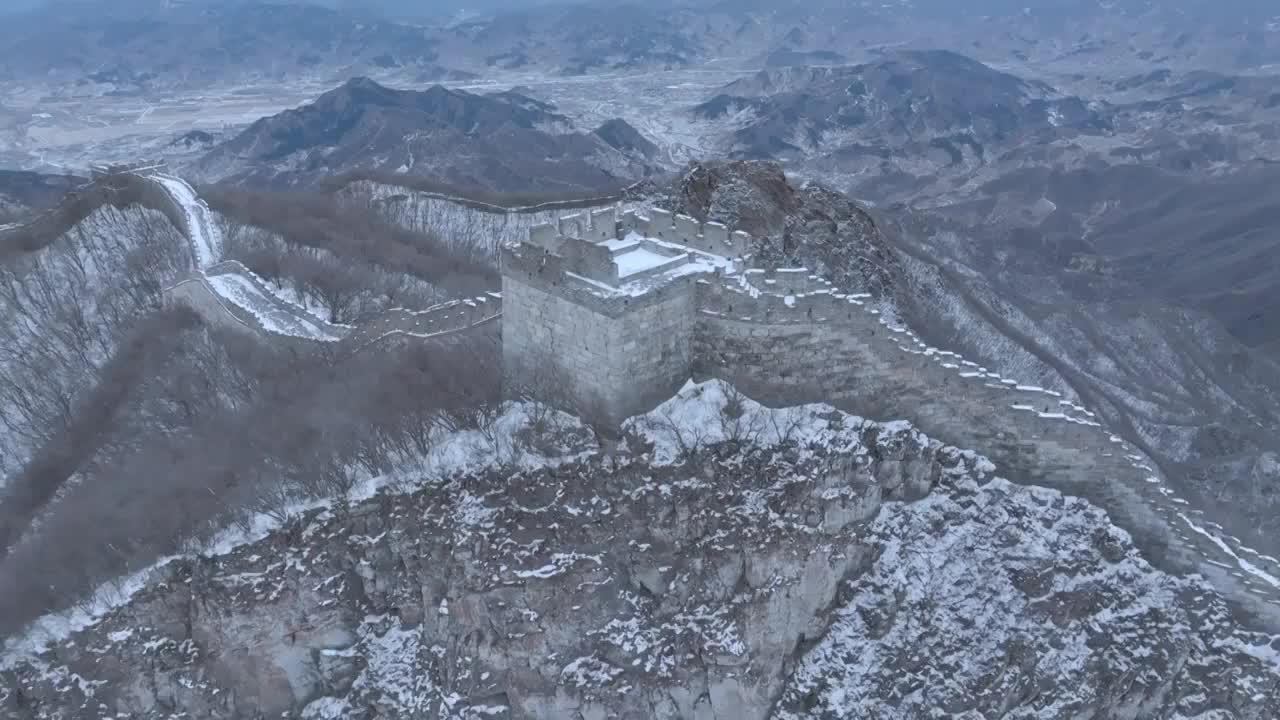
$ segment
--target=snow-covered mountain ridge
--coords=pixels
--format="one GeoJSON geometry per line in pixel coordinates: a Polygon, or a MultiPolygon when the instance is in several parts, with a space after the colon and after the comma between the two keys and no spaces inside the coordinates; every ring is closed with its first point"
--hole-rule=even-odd
{"type": "MultiPolygon", "coordinates": [[[[1152,561],[1169,572],[1200,572],[1212,578],[1222,592],[1274,624],[1280,592],[1280,565],[1264,546],[1241,540],[1238,532],[1188,499],[1147,455],[1149,451],[1101,428],[1117,421],[1085,414],[1073,382],[1026,373],[1028,368],[1001,365],[1019,359],[1018,353],[959,355],[934,347],[902,324],[896,305],[916,311],[911,321],[928,327],[938,319],[921,315],[902,261],[914,259],[897,253],[868,214],[845,199],[814,184],[793,188],[775,167],[763,162],[691,168],[667,196],[657,192],[648,199],[700,217],[711,211],[733,227],[751,227],[758,232],[758,253],[768,262],[803,264],[839,281],[839,289],[872,289],[869,303],[883,314],[869,318],[863,309],[820,302],[830,294],[792,297],[798,320],[821,318],[817,327],[760,356],[757,341],[740,341],[729,328],[702,338],[698,352],[716,376],[730,378],[772,405],[798,400],[796,383],[806,380],[813,386],[798,399],[828,401],[842,408],[879,417],[908,417],[947,442],[978,448],[997,459],[1011,479],[1040,484],[1088,498],[1134,535],[1152,561]],[[774,376],[788,379],[771,385],[774,376]]],[[[477,208],[446,198],[367,183],[360,190],[381,199],[394,221],[431,231],[459,246],[489,250],[486,239],[513,243],[534,224],[555,220],[556,212],[477,208]]],[[[753,311],[749,299],[727,297],[718,305],[703,307],[702,325],[719,323],[731,307],[734,319],[760,321],[764,311],[753,311]]],[[[772,310],[775,324],[791,310],[780,306],[772,310]]],[[[779,329],[757,326],[753,337],[779,329]]]]}
{"type": "Polygon", "coordinates": [[[309,510],[267,536],[224,554],[171,560],[142,590],[87,628],[32,658],[10,647],[0,705],[34,718],[120,712],[143,716],[184,712],[210,718],[285,712],[307,718],[581,717],[738,718],[846,717],[875,709],[892,718],[922,717],[942,709],[952,717],[1064,717],[1085,711],[1110,717],[1272,717],[1280,707],[1279,640],[1235,627],[1223,601],[1201,579],[1174,579],[1147,566],[1124,532],[1083,501],[998,480],[984,459],[931,441],[905,423],[876,424],[820,405],[768,411],[722,383],[690,385],[656,411],[631,421],[627,445],[602,454],[574,421],[523,406],[463,447],[442,438],[441,457],[466,456],[470,471],[426,477],[406,467],[370,499],[309,510]],[[532,450],[530,426],[555,428],[549,448],[532,450]]]}
{"type": "MultiPolygon", "coordinates": [[[[750,194],[761,189],[759,185],[751,186],[751,182],[746,183],[749,187],[742,187],[742,178],[705,177],[700,179],[695,176],[685,177],[686,181],[676,188],[676,196],[661,200],[677,206],[699,202],[707,202],[715,210],[723,212],[728,208],[760,223],[760,227],[769,228],[772,223],[781,222],[791,235],[790,248],[784,242],[782,247],[769,248],[767,244],[778,240],[776,236],[761,238],[765,244],[761,250],[777,252],[786,258],[797,255],[806,255],[827,264],[823,269],[833,273],[845,273],[845,278],[852,278],[856,282],[861,278],[893,278],[901,269],[886,268],[886,258],[891,263],[893,256],[884,254],[887,250],[878,244],[883,241],[874,235],[876,228],[863,213],[851,213],[837,216],[831,226],[824,223],[822,218],[810,213],[822,209],[831,213],[836,207],[828,205],[829,199],[824,200],[823,191],[818,188],[808,187],[796,189],[787,185],[783,177],[781,185],[776,182],[779,176],[774,178],[763,165],[752,172],[758,172],[760,177],[755,180],[765,183],[764,189],[774,193],[788,203],[787,209],[774,218],[769,211],[772,207],[750,194]],[[858,265],[852,265],[846,260],[850,258],[864,260],[869,258],[875,261],[866,266],[871,269],[861,272],[858,265]],[[848,243],[826,243],[823,238],[837,238],[854,237],[856,242],[848,243]],[[846,255],[832,255],[837,250],[846,255]]],[[[1235,543],[1227,544],[1220,538],[1229,537],[1222,528],[1211,529],[1211,525],[1197,517],[1195,512],[1188,507],[1187,512],[1174,519],[1174,523],[1193,544],[1199,543],[1203,547],[1210,547],[1214,544],[1220,548],[1221,555],[1215,564],[1221,564],[1221,569],[1234,577],[1245,579],[1243,573],[1252,573],[1251,567],[1260,571],[1256,578],[1274,577],[1260,561],[1272,561],[1254,553],[1246,558],[1235,543]],[[1178,519],[1186,526],[1178,525],[1178,519]]],[[[710,441],[707,437],[698,438],[698,433],[688,433],[678,429],[680,425],[669,418],[665,421],[660,421],[646,432],[632,425],[640,435],[655,443],[653,461],[659,466],[667,466],[669,462],[674,461],[691,446],[700,446],[710,441]],[[665,442],[661,436],[663,428],[676,428],[676,432],[667,437],[665,442]]],[[[726,410],[722,409],[715,412],[730,416],[731,423],[722,424],[721,427],[736,427],[732,431],[736,438],[757,438],[764,435],[764,442],[775,442],[782,426],[786,427],[786,421],[776,419],[760,424],[753,420],[753,413],[763,413],[757,408],[746,414],[746,420],[740,420],[745,415],[737,414],[737,410],[726,410]],[[768,432],[773,432],[774,438],[768,438],[768,432]]],[[[920,360],[920,365],[941,361],[946,364],[951,354],[945,354],[928,347],[914,334],[893,324],[881,323],[884,337],[875,342],[894,342],[883,339],[895,336],[904,336],[902,353],[927,356],[928,363],[920,360]]],[[[881,392],[884,404],[875,406],[869,411],[891,417],[895,406],[895,396],[904,410],[909,411],[916,409],[920,398],[910,397],[897,397],[897,392],[881,392]]],[[[1023,427],[1012,429],[1012,438],[1004,442],[1038,441],[1042,434],[1038,422],[1033,420],[1023,427]]],[[[1051,420],[1050,413],[1033,404],[1015,404],[1006,415],[1024,415],[1046,421],[1051,420]]],[[[1011,465],[1010,468],[1001,468],[1008,473],[1015,470],[1018,475],[1018,479],[1024,482],[1037,476],[1032,469],[1011,465]]],[[[814,675],[822,675],[825,679],[821,682],[837,684],[841,682],[834,670],[820,668],[813,671],[814,675]]],[[[1004,384],[1002,375],[973,365],[974,370],[968,372],[981,372],[984,378],[988,377],[989,382],[998,382],[1004,384]]],[[[735,393],[722,388],[718,392],[728,399],[721,405],[741,405],[746,401],[732,400],[735,393]]],[[[764,691],[760,691],[759,687],[749,688],[749,692],[766,694],[778,692],[774,685],[764,684],[764,691]]],[[[1163,492],[1153,482],[1151,490],[1173,498],[1170,502],[1185,504],[1178,496],[1163,492]]],[[[1053,396],[1053,392],[1045,392],[1037,387],[1030,387],[1024,388],[1014,388],[1021,392],[1037,392],[1047,397],[1053,396]]],[[[455,220],[467,220],[465,211],[451,210],[447,215],[455,220]]],[[[334,694],[325,694],[331,699],[325,703],[349,702],[349,698],[339,697],[334,694]]],[[[899,370],[919,372],[920,368],[916,368],[914,361],[909,361],[899,370]]],[[[520,446],[498,441],[498,445],[502,446],[504,454],[508,454],[514,446],[518,450],[520,446]]],[[[703,413],[703,421],[698,425],[708,425],[707,420],[717,418],[715,413],[703,413]]],[[[802,706],[809,702],[811,688],[806,689],[803,700],[797,701],[802,706]]],[[[434,202],[439,202],[441,208],[453,201],[446,199],[430,199],[434,202]]],[[[1133,488],[1110,488],[1110,492],[1133,492],[1133,488]]],[[[756,702],[749,697],[740,702],[747,706],[754,706],[756,702]]],[[[892,292],[901,292],[901,288],[887,284],[886,290],[892,292]]],[[[1142,463],[1138,454],[1123,461],[1142,463]]],[[[527,213],[507,213],[511,215],[537,215],[533,208],[527,213]]],[[[1248,648],[1257,648],[1256,637],[1247,643],[1248,648]]],[[[381,634],[381,628],[375,632],[376,638],[387,639],[388,635],[381,634]]],[[[530,573],[548,567],[542,564],[539,568],[525,569],[530,573]]],[[[955,372],[964,373],[964,369],[959,367],[959,363],[951,363],[956,365],[955,372]]],[[[471,237],[484,237],[487,231],[482,231],[471,237]]],[[[973,444],[988,451],[992,449],[978,443],[973,444]]],[[[276,692],[279,688],[272,689],[268,688],[260,692],[276,692]]],[[[333,712],[347,712],[340,709],[343,705],[332,705],[339,709],[333,712]]],[[[931,386],[931,391],[938,392],[941,388],[931,386]]],[[[625,495],[625,488],[614,488],[625,495]]],[[[361,703],[364,696],[357,696],[356,701],[361,703]]],[[[1078,474],[1086,474],[1089,470],[1081,469],[1078,474]]],[[[595,667],[588,661],[584,661],[586,665],[582,666],[595,667]]],[[[192,225],[192,219],[182,218],[187,220],[187,225],[192,225]]],[[[707,213],[707,205],[703,205],[703,213],[707,213]]],[[[1177,510],[1171,506],[1167,506],[1165,510],[1177,510]]],[[[1143,547],[1144,551],[1149,552],[1153,548],[1143,547]]],[[[813,638],[812,634],[805,632],[806,637],[813,638]]],[[[690,414],[691,410],[685,410],[681,413],[690,414]]],[[[371,683],[372,679],[366,678],[365,683],[371,683]]],[[[773,544],[773,539],[769,539],[768,544],[773,544]]],[[[525,442],[529,441],[529,436],[525,436],[525,442]]],[[[996,443],[993,447],[1000,447],[1000,443],[996,443]]],[[[465,222],[459,227],[466,227],[465,222]]],[[[1071,400],[1063,400],[1069,404],[1071,400]]],[[[399,634],[396,638],[403,639],[399,634]]],[[[210,223],[200,223],[211,226],[210,223]]],[[[1145,482],[1139,478],[1139,483],[1145,482]]],[[[496,445],[494,452],[498,451],[496,445]]]]}

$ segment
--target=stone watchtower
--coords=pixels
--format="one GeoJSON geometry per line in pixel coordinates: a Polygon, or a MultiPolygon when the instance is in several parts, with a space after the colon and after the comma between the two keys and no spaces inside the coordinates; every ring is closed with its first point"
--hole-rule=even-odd
{"type": "Polygon", "coordinates": [[[613,425],[634,414],[645,412],[672,395],[691,374],[697,278],[736,271],[749,248],[749,237],[717,223],[705,223],[657,209],[642,214],[607,209],[561,218],[557,223],[533,227],[528,240],[503,252],[503,357],[505,378],[512,393],[531,395],[577,412],[595,422],[613,425]]]}

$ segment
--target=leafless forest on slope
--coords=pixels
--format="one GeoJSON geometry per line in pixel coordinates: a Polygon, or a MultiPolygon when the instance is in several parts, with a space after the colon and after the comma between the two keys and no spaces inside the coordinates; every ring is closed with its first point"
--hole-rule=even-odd
{"type": "MultiPolygon", "coordinates": [[[[482,332],[446,343],[385,343],[369,353],[282,346],[207,325],[186,309],[162,305],[162,290],[189,272],[184,243],[164,215],[132,205],[101,205],[55,238],[42,237],[2,266],[5,352],[0,365],[0,384],[5,396],[4,484],[0,489],[0,576],[5,587],[0,634],[12,633],[35,616],[70,603],[92,588],[259,513],[280,513],[308,497],[330,495],[402,458],[425,454],[436,429],[483,426],[499,387],[495,336],[482,332]]],[[[216,188],[205,191],[219,211],[228,255],[243,261],[282,291],[341,322],[357,322],[389,306],[424,307],[447,297],[497,287],[493,266],[454,253],[421,233],[393,228],[368,210],[318,195],[252,195],[216,188]]]]}
{"type": "Polygon", "coordinates": [[[36,720],[107,716],[328,720],[654,717],[666,720],[820,720],[862,716],[1273,720],[1280,711],[1280,205],[1280,16],[1268,0],[803,2],[788,0],[378,2],[225,0],[44,0],[0,21],[0,166],[0,260],[0,716],[36,720]],[[714,245],[713,221],[750,234],[749,274],[665,237],[519,245],[536,226],[601,208],[681,214],[669,228],[714,245]],[[646,352],[662,354],[656,381],[678,387],[622,423],[596,424],[606,401],[577,392],[634,391],[646,352]],[[623,264],[658,246],[658,263],[624,292],[623,264]],[[607,286],[566,270],[576,251],[604,263],[607,286]],[[678,284],[678,315],[644,316],[678,284]]]}

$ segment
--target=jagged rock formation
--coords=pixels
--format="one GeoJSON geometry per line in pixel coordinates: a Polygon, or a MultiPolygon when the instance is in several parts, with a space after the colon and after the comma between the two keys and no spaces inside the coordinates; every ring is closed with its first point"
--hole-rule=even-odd
{"type": "Polygon", "coordinates": [[[628,450],[594,456],[581,427],[526,406],[499,422],[494,444],[474,432],[467,447],[440,447],[440,458],[465,450],[474,470],[307,512],[265,538],[223,555],[172,560],[126,603],[90,627],[33,658],[10,655],[0,676],[0,708],[23,718],[189,714],[212,718],[287,714],[310,718],[749,718],[848,717],[876,711],[890,718],[914,718],[941,711],[953,717],[1226,717],[1260,720],[1280,711],[1279,640],[1240,631],[1212,590],[1196,579],[1175,579],[1152,569],[1097,509],[1052,491],[1022,488],[992,477],[989,462],[929,440],[903,423],[878,425],[819,406],[771,412],[716,383],[687,387],[678,398],[633,423],[628,450]],[[539,437],[552,443],[539,454],[528,444],[539,437]],[[507,457],[506,470],[484,466],[507,457]]]}
{"type": "Polygon", "coordinates": [[[904,284],[901,264],[869,213],[848,198],[815,182],[793,186],[777,163],[736,161],[694,164],[687,169],[660,204],[696,218],[721,222],[759,238],[756,262],[764,265],[806,267],[850,291],[870,292],[891,311],[904,284]]]}

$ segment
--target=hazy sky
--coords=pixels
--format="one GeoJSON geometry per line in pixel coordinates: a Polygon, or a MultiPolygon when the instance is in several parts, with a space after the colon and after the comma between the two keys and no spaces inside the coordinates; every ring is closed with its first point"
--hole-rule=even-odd
{"type": "MultiPolygon", "coordinates": [[[[391,14],[412,15],[440,14],[465,9],[484,11],[507,7],[524,7],[552,2],[556,0],[255,0],[261,2],[299,2],[323,5],[331,7],[344,6],[352,8],[374,9],[391,14]]],[[[0,0],[0,14],[27,10],[37,6],[66,0],[0,0]]],[[[187,0],[198,3],[243,2],[252,0],[187,0]]],[[[116,0],[70,0],[81,3],[98,2],[115,4],[116,0]]]]}

